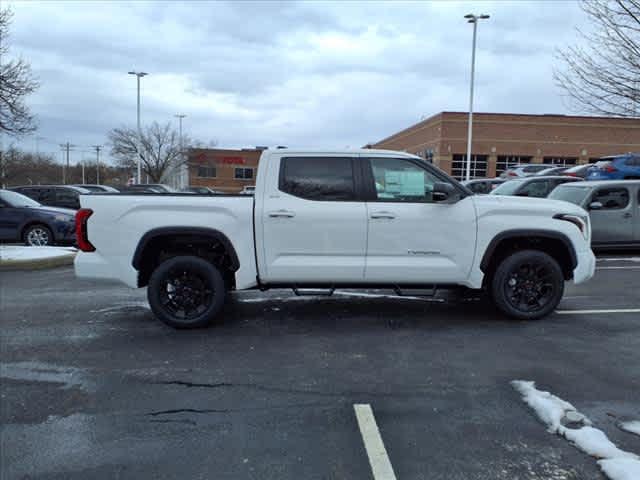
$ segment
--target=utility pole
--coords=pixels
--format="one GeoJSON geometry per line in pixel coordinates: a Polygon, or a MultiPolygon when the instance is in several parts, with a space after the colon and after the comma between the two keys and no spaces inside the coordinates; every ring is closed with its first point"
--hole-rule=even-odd
{"type": "Polygon", "coordinates": [[[94,150],[95,148],[96,154],[96,184],[100,185],[100,151],[102,147],[101,145],[93,145],[94,150]]]}
{"type": "Polygon", "coordinates": [[[471,68],[470,88],[469,107],[468,130],[467,155],[466,162],[466,172],[465,179],[470,181],[471,169],[472,143],[473,115],[474,83],[475,69],[475,59],[476,43],[477,27],[479,20],[491,18],[490,16],[485,14],[480,15],[468,14],[463,17],[470,23],[473,24],[473,38],[472,45],[471,68]]]}
{"type": "Polygon", "coordinates": [[[186,187],[187,173],[186,175],[185,169],[184,150],[183,143],[182,122],[186,115],[184,114],[178,114],[173,115],[179,119],[179,136],[180,158],[180,163],[178,172],[179,174],[179,186],[182,188],[186,187]]]}
{"type": "Polygon", "coordinates": [[[60,145],[63,150],[63,152],[66,152],[66,168],[63,164],[63,184],[66,184],[67,177],[67,173],[70,165],[69,164],[70,149],[76,146],[71,144],[67,141],[66,143],[60,145]]]}

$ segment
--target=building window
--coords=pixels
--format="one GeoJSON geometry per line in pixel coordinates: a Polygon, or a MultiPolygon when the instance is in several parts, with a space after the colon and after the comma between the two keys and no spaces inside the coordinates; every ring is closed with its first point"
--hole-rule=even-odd
{"type": "MultiPolygon", "coordinates": [[[[470,170],[471,178],[482,178],[486,177],[487,163],[488,155],[471,155],[471,166],[470,170]]],[[[466,154],[453,154],[452,159],[452,164],[451,175],[456,179],[461,180],[466,178],[466,154]]]]}
{"type": "Polygon", "coordinates": [[[574,157],[544,157],[543,162],[545,164],[559,166],[568,166],[575,165],[578,159],[574,157]]]}
{"type": "Polygon", "coordinates": [[[199,177],[206,178],[215,178],[216,176],[216,167],[214,166],[205,166],[202,165],[198,166],[197,176],[199,177]]]}
{"type": "Polygon", "coordinates": [[[234,178],[236,179],[249,180],[253,179],[253,169],[251,168],[235,168],[234,174],[234,178]]]}
{"type": "Polygon", "coordinates": [[[525,156],[507,155],[505,156],[498,156],[496,164],[496,176],[499,176],[510,167],[512,166],[531,163],[532,157],[530,156],[525,156]]]}

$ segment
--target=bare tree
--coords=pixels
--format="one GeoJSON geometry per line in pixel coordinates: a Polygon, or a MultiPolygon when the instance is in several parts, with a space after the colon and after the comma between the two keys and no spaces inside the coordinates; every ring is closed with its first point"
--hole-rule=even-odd
{"type": "Polygon", "coordinates": [[[554,78],[557,84],[571,100],[574,108],[592,113],[625,117],[640,116],[640,0],[583,0],[580,7],[587,15],[592,28],[587,31],[579,31],[579,35],[585,42],[585,47],[573,45],[558,51],[557,56],[560,66],[554,70],[554,78]]]}
{"type": "MultiPolygon", "coordinates": [[[[140,158],[142,170],[151,178],[154,183],[160,183],[186,161],[181,154],[179,133],[172,126],[170,122],[162,126],[156,122],[142,129],[140,143],[138,139],[137,129],[129,127],[116,128],[107,133],[111,150],[111,155],[119,161],[121,165],[134,169],[138,158],[140,158]]],[[[185,150],[191,144],[191,140],[183,134],[183,143],[185,150]]]]}
{"type": "Polygon", "coordinates": [[[34,118],[25,102],[25,98],[39,87],[38,81],[34,78],[29,63],[21,58],[7,62],[4,61],[9,51],[8,41],[9,29],[13,14],[9,8],[0,9],[0,133],[4,132],[14,136],[20,136],[31,132],[36,129],[34,118]]]}

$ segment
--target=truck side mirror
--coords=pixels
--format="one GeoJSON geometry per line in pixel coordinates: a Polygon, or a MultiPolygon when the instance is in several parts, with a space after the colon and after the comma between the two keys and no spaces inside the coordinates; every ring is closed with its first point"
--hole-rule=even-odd
{"type": "Polygon", "coordinates": [[[591,210],[598,210],[603,208],[603,204],[601,202],[597,201],[590,203],[589,208],[591,210]]]}
{"type": "Polygon", "coordinates": [[[433,185],[432,195],[433,201],[438,202],[446,201],[453,195],[455,191],[455,187],[449,183],[443,182],[435,182],[433,185]]]}

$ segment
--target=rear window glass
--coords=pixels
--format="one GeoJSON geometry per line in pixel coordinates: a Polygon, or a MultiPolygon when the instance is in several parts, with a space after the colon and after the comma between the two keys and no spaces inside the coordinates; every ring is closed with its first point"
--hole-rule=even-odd
{"type": "Polygon", "coordinates": [[[335,157],[288,157],[282,159],[280,169],[280,178],[279,187],[282,191],[304,199],[320,201],[348,201],[355,200],[355,191],[353,169],[353,162],[351,158],[335,157]]]}

